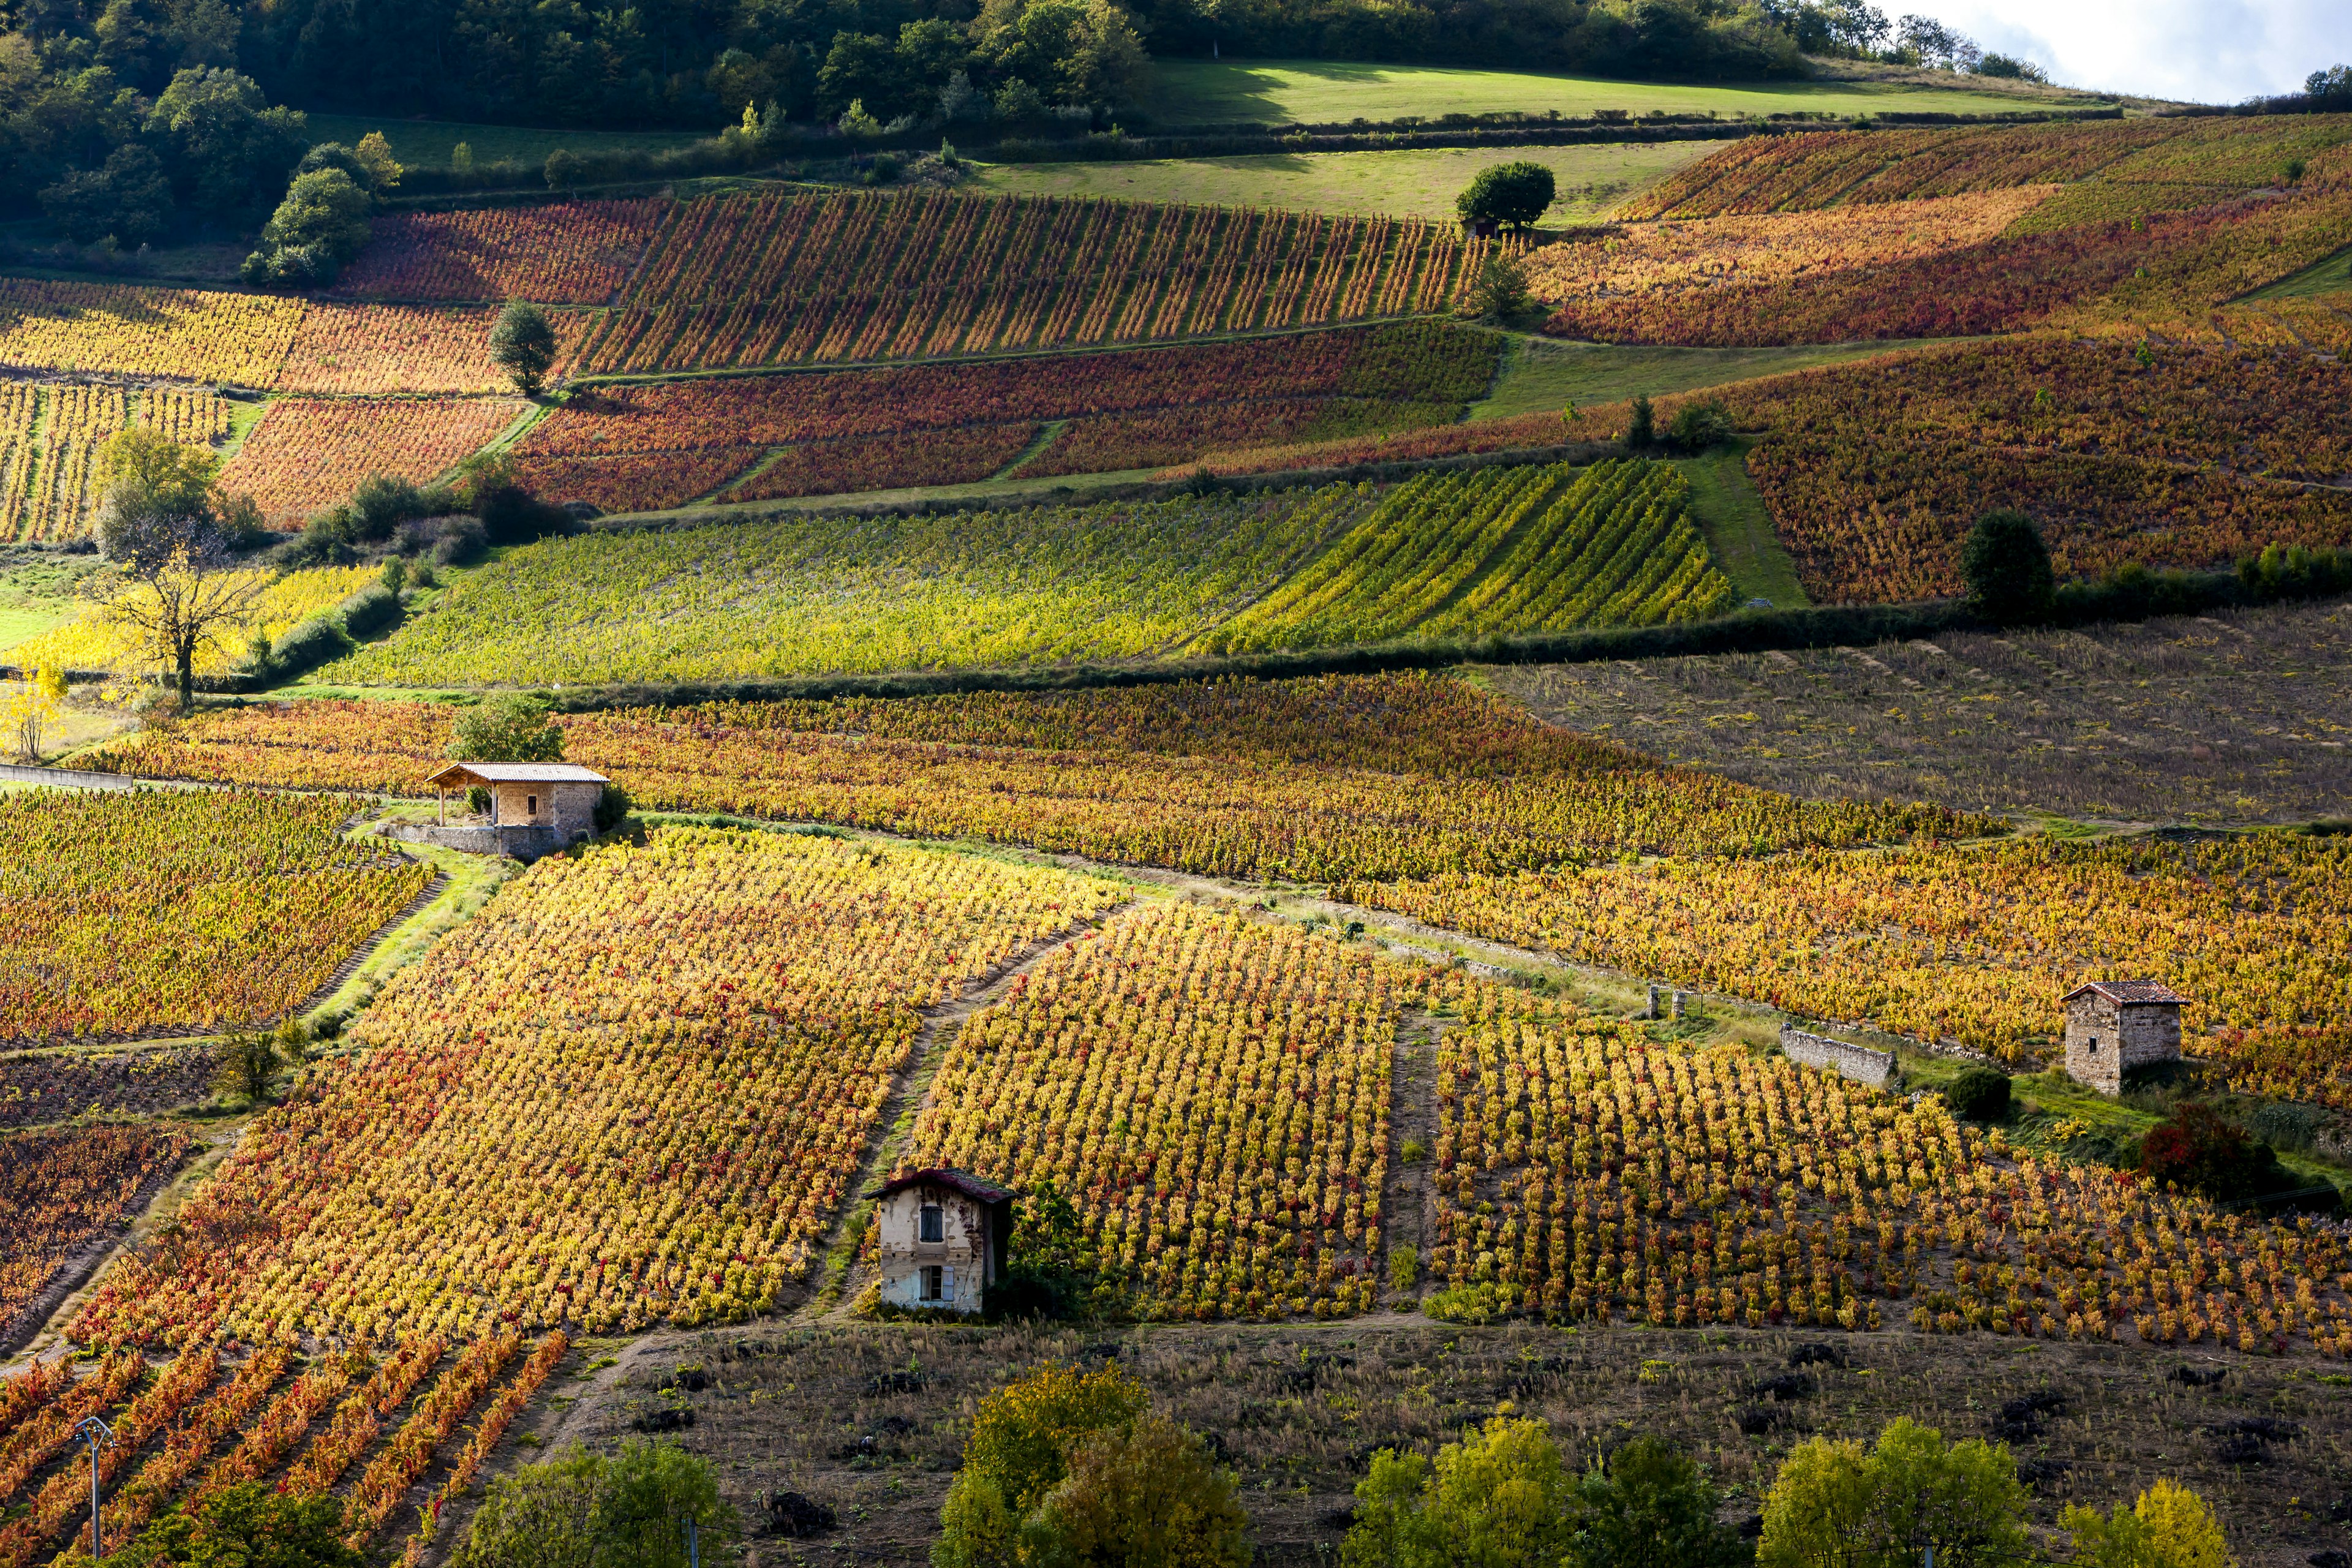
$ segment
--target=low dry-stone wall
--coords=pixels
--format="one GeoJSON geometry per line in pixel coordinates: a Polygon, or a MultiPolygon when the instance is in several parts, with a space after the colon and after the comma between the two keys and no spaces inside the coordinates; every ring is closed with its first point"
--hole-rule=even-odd
{"type": "Polygon", "coordinates": [[[1806,1032],[1784,1024],[1780,1030],[1780,1045],[1784,1055],[1801,1065],[1831,1070],[1874,1088],[1885,1088],[1894,1074],[1896,1058],[1893,1053],[1876,1051],[1850,1043],[1806,1032]]]}

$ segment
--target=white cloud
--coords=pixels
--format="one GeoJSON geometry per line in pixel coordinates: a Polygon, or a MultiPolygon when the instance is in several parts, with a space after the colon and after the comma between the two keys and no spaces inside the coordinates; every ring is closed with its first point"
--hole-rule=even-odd
{"type": "Polygon", "coordinates": [[[2312,71],[2352,59],[2352,15],[2343,0],[1878,0],[1890,17],[1916,11],[1966,32],[1988,49],[2032,58],[2066,85],[2207,102],[2233,102],[2252,95],[2295,91],[2312,71]]]}

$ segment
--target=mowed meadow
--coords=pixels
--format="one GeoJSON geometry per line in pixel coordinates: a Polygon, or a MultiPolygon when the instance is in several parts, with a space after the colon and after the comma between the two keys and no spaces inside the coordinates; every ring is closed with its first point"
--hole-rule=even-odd
{"type": "MultiPolygon", "coordinates": [[[[572,1436],[710,1444],[735,1494],[837,1505],[844,1542],[905,1499],[872,1490],[967,1415],[853,1430],[835,1410],[762,1454],[744,1433],[832,1387],[811,1372],[740,1402],[720,1347],[856,1336],[842,1409],[956,1387],[927,1324],[882,1324],[878,1183],[940,1166],[1019,1194],[1012,1262],[1072,1281],[1092,1355],[1131,1333],[1226,1363],[1318,1334],[1239,1445],[1314,1439],[1318,1479],[1369,1460],[1336,1389],[1431,1325],[1517,1368],[1409,1421],[1429,1446],[1607,1367],[1726,1474],[1759,1478],[1805,1430],[1817,1380],[1904,1363],[2088,1369],[2126,1389],[2283,1388],[2271,1427],[2168,1433],[2194,1449],[2250,1565],[2330,1543],[2352,1295],[2352,837],[2345,834],[2352,342],[2352,114],[2129,114],[1990,92],[2037,118],[1946,123],[1580,124],[1550,211],[1496,234],[1445,219],[1463,147],[1024,164],[886,181],[877,162],[491,199],[394,196],[331,283],[235,289],[89,276],[0,276],[0,663],[14,773],[0,802],[0,1568],[81,1562],[91,1468],[75,1426],[102,1415],[109,1542],[247,1484],[334,1502],[348,1547],[402,1568],[449,1563],[488,1482],[572,1436]],[[2067,994],[2116,978],[2175,988],[2186,1060],[2106,1094],[2065,1076],[2067,994]],[[161,437],[210,487],[221,549],[142,566],[109,505],[121,455],[161,437]],[[2029,517],[2067,597],[2052,625],[1998,625],[1968,608],[1962,542],[1990,507],[2029,517]],[[197,577],[240,605],[187,645],[188,704],[149,627],[197,577]],[[2206,1112],[2253,1186],[2162,1161],[2206,1112]],[[1778,1382],[1685,1398],[1690,1366],[1744,1355],[1778,1382]],[[546,325],[542,384],[501,366],[519,304],[546,325]],[[1832,1034],[1885,1072],[1805,1066],[1787,1024],[1832,1034]],[[796,1455],[813,1443],[857,1474],[825,1491],[796,1455]],[[436,790],[453,758],[524,773],[436,790]]],[[[1785,102],[1901,103],[1901,86],[1817,83],[1785,102]]],[[[1297,72],[1259,64],[1217,79],[1305,103],[1297,72]]],[[[1061,1331],[990,1326],[968,1341],[1024,1356],[1061,1331]]],[[[1305,1510],[1294,1480],[1251,1506],[1305,1510]]]]}

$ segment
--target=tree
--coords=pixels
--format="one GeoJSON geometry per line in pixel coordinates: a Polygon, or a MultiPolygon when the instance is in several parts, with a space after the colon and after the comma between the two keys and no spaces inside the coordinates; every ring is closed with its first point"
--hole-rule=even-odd
{"type": "Polygon", "coordinates": [[[1735,432],[1733,421],[1728,412],[1720,402],[1711,400],[1686,405],[1678,411],[1670,426],[1669,436],[1675,445],[1685,451],[1700,452],[1729,439],[1735,432]]]}
{"type": "Polygon", "coordinates": [[[632,1439],[608,1456],[575,1447],[541,1464],[526,1466],[493,1481],[454,1561],[456,1568],[689,1568],[685,1522],[694,1521],[705,1561],[721,1560],[740,1531],[735,1514],[721,1500],[709,1462],[670,1444],[632,1439]]]}
{"type": "Polygon", "coordinates": [[[59,716],[68,687],[62,671],[54,667],[41,667],[8,687],[0,701],[0,721],[16,735],[17,757],[28,763],[39,763],[43,728],[59,716]]]}
{"type": "Polygon", "coordinates": [[[2054,603],[2054,578],[2049,554],[2033,519],[2015,510],[2000,509],[1983,513],[1970,531],[1963,548],[1961,565],[1969,609],[1998,624],[2020,624],[2045,617],[2054,603]]]}
{"type": "Polygon", "coordinates": [[[1650,399],[1644,395],[1638,395],[1633,399],[1625,441],[1628,449],[1640,450],[1654,445],[1655,439],[1654,414],[1650,399]]]}
{"type": "Polygon", "coordinates": [[[162,519],[143,533],[139,548],[122,563],[132,585],[100,606],[98,618],[123,636],[134,658],[150,659],[173,675],[181,712],[194,707],[194,663],[200,651],[231,652],[224,634],[248,626],[266,584],[266,574],[238,570],[234,558],[209,525],[191,520],[162,519]]]}
{"type": "Polygon", "coordinates": [[[299,284],[328,282],[368,242],[373,198],[343,166],[329,165],[297,174],[262,233],[261,243],[240,269],[249,282],[274,281],[299,284]]]}
{"type": "Polygon", "coordinates": [[[605,1466],[602,1457],[575,1447],[541,1464],[521,1466],[510,1475],[493,1479],[476,1513],[467,1539],[455,1556],[453,1568],[593,1568],[596,1544],[594,1531],[598,1487],[605,1466]]]}
{"type": "Polygon", "coordinates": [[[544,384],[545,375],[554,362],[558,348],[556,335],[544,312],[533,304],[519,300],[507,303],[496,322],[490,340],[492,359],[525,396],[536,396],[544,384]]]}
{"type": "Polygon", "coordinates": [[[103,1559],[103,1568],[361,1568],[364,1557],[342,1542],[342,1507],[333,1497],[321,1494],[280,1494],[263,1482],[249,1481],[232,1486],[188,1510],[175,1509],[152,1523],[131,1542],[103,1559]]]}
{"type": "Polygon", "coordinates": [[[100,451],[95,479],[101,497],[100,547],[110,558],[121,560],[130,547],[128,534],[109,535],[108,530],[152,516],[210,519],[213,514],[213,487],[218,472],[218,458],[205,447],[177,444],[157,430],[131,426],[110,437],[100,451]]]}
{"type": "Polygon", "coordinates": [[[1809,1440],[1790,1452],[1765,1501],[1757,1568],[1915,1568],[1931,1547],[1938,1568],[2007,1568],[2029,1557],[2031,1542],[2022,1524],[2028,1498],[2010,1451],[1978,1439],[1948,1446],[1938,1433],[1903,1417],[1887,1426],[1870,1450],[1853,1441],[1809,1440]]]}
{"type": "Polygon", "coordinates": [[[217,1052],[220,1086],[257,1105],[267,1100],[278,1072],[284,1064],[274,1037],[253,1030],[236,1030],[224,1037],[217,1052]]]}
{"type": "Polygon", "coordinates": [[[1045,1495],[1023,1529],[1024,1557],[1040,1568],[1246,1568],[1252,1558],[1247,1516],[1236,1500],[1234,1476],[1213,1464],[1202,1439],[1165,1416],[1146,1415],[1082,1438],[1069,1452],[1066,1474],[1045,1495]]]}
{"type": "Polygon", "coordinates": [[[2209,1507],[2194,1493],[2168,1479],[2160,1479],[2142,1493],[2132,1509],[2117,1502],[2110,1517],[2103,1517],[2094,1509],[2073,1504],[2063,1511],[2059,1524],[2073,1536],[2071,1562],[2082,1568],[2237,1568],[2219,1522],[2209,1507]]]}
{"type": "Polygon", "coordinates": [[[1544,1568],[1561,1560],[1570,1535],[1568,1481],[1558,1452],[1542,1421],[1496,1416],[1479,1431],[1441,1449],[1433,1468],[1422,1457],[1381,1450],[1358,1491],[1357,1519],[1342,1546],[1345,1568],[1544,1568]]]}
{"type": "Polygon", "coordinates": [[[372,131],[362,137],[354,149],[354,156],[371,173],[370,188],[381,199],[397,186],[404,171],[393,155],[386,139],[381,132],[372,131]]]}
{"type": "Polygon", "coordinates": [[[942,1510],[942,1533],[930,1553],[936,1568],[1010,1568],[1021,1561],[1021,1522],[1068,1473],[1068,1453],[1083,1437],[1131,1423],[1145,1412],[1149,1398],[1139,1384],[1116,1367],[1087,1373],[1051,1364],[984,1397],[975,1414],[960,1469],[942,1510]]]}
{"type": "Polygon", "coordinates": [[[1735,1531],[1716,1521],[1717,1492],[1692,1459],[1667,1442],[1645,1436],[1634,1438],[1583,1477],[1570,1499],[1572,1536],[1566,1561],[1575,1568],[1735,1568],[1753,1556],[1735,1531]]]}
{"type": "Polygon", "coordinates": [[[980,53],[1010,87],[1013,79],[1037,86],[1043,97],[1059,103],[1115,105],[1129,100],[1147,58],[1129,13],[1110,0],[988,0],[972,27],[980,41],[980,53]]]}
{"type": "Polygon", "coordinates": [[[1528,310],[1532,300],[1524,267],[1513,257],[1497,249],[1487,257],[1473,284],[1469,299],[1469,313],[1475,320],[1507,325],[1519,320],[1528,310]]]}
{"type": "Polygon", "coordinates": [[[1504,224],[1523,231],[1538,221],[1552,204],[1557,187],[1550,169],[1534,162],[1521,161],[1495,164],[1480,171],[1457,198],[1456,208],[1465,225],[1483,223],[1504,224]]]}
{"type": "Polygon", "coordinates": [[[545,700],[522,694],[510,694],[488,698],[460,712],[454,727],[450,755],[456,761],[495,763],[555,763],[562,760],[563,731],[551,719],[545,700]]]}
{"type": "Polygon", "coordinates": [[[38,195],[43,210],[78,244],[91,244],[110,237],[119,245],[137,246],[162,237],[173,213],[171,184],[156,154],[143,146],[129,144],[115,149],[97,172],[73,172],[38,195]]]}
{"type": "Polygon", "coordinates": [[[297,111],[269,106],[253,80],[229,69],[202,67],[178,71],[145,117],[145,130],[160,142],[180,202],[216,217],[239,218],[257,213],[280,186],[310,144],[306,117],[297,111]]]}
{"type": "Polygon", "coordinates": [[[568,191],[580,180],[582,169],[582,160],[568,149],[559,147],[550,153],[543,166],[544,178],[550,189],[558,192],[568,191]]]}

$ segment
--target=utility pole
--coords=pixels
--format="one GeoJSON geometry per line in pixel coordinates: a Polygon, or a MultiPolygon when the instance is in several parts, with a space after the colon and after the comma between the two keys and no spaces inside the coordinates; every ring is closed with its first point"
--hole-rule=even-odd
{"type": "Polygon", "coordinates": [[[94,1563],[102,1556],[101,1543],[100,1451],[115,1447],[114,1434],[103,1420],[93,1415],[86,1417],[73,1428],[73,1435],[84,1438],[88,1444],[90,1468],[90,1553],[94,1563]]]}
{"type": "Polygon", "coordinates": [[[684,1521],[686,1540],[689,1554],[689,1568],[698,1568],[698,1542],[696,1521],[690,1514],[684,1521]]]}

